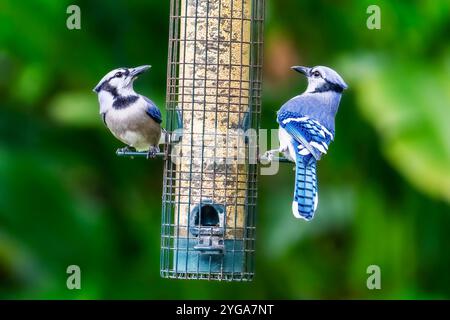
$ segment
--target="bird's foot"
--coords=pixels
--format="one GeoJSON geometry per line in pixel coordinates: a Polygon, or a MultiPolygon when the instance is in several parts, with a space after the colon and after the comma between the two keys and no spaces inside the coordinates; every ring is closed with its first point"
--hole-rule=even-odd
{"type": "Polygon", "coordinates": [[[267,150],[260,158],[260,160],[262,164],[270,164],[273,160],[274,158],[274,154],[279,151],[277,150],[267,150]]]}
{"type": "Polygon", "coordinates": [[[154,159],[156,156],[159,151],[160,153],[160,150],[158,146],[153,146],[152,148],[151,146],[147,153],[147,159],[154,159]]]}
{"type": "Polygon", "coordinates": [[[137,151],[132,147],[128,146],[124,146],[126,147],[120,148],[116,151],[118,152],[116,153],[124,153],[133,152],[137,151]]]}

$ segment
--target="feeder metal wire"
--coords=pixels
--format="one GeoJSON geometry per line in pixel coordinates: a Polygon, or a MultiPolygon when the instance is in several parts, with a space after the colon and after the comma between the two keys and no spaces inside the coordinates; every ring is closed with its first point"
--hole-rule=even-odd
{"type": "Polygon", "coordinates": [[[261,106],[264,0],[171,0],[167,86],[167,111],[166,128],[169,135],[178,129],[182,129],[181,141],[166,143],[164,152],[166,156],[164,170],[161,240],[161,276],[167,278],[249,281],[254,276],[255,224],[258,162],[250,156],[259,154],[257,132],[243,139],[242,132],[251,129],[259,130],[261,106]]]}

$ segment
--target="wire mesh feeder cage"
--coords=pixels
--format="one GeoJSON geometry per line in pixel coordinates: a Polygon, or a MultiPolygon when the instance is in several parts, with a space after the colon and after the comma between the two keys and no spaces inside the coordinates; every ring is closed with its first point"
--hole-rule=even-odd
{"type": "Polygon", "coordinates": [[[254,274],[255,230],[255,216],[257,193],[257,176],[258,134],[260,109],[264,8],[264,0],[171,0],[167,95],[167,108],[168,114],[166,128],[171,139],[165,146],[165,161],[162,218],[161,277],[172,278],[247,281],[252,279],[254,274]]]}

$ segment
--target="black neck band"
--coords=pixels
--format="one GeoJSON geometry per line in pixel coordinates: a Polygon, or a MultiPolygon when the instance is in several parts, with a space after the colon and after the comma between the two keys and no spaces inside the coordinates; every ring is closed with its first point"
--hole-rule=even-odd
{"type": "Polygon", "coordinates": [[[132,95],[128,96],[119,96],[115,97],[114,101],[112,106],[113,106],[114,109],[122,109],[126,108],[130,105],[136,102],[139,98],[139,97],[135,95],[132,95]]]}
{"type": "Polygon", "coordinates": [[[311,93],[318,93],[330,91],[341,93],[343,92],[343,88],[340,86],[336,84],[326,81],[324,84],[319,87],[318,87],[311,93]]]}

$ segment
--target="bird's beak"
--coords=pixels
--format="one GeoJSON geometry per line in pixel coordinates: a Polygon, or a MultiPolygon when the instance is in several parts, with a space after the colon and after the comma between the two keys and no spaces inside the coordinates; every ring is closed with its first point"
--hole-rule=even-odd
{"type": "Polygon", "coordinates": [[[141,66],[131,69],[130,71],[130,75],[134,78],[143,73],[152,67],[149,65],[143,65],[145,66],[141,66]]]}
{"type": "Polygon", "coordinates": [[[309,76],[311,68],[302,66],[294,66],[292,67],[291,68],[291,69],[296,71],[306,76],[307,77],[309,76]]]}

